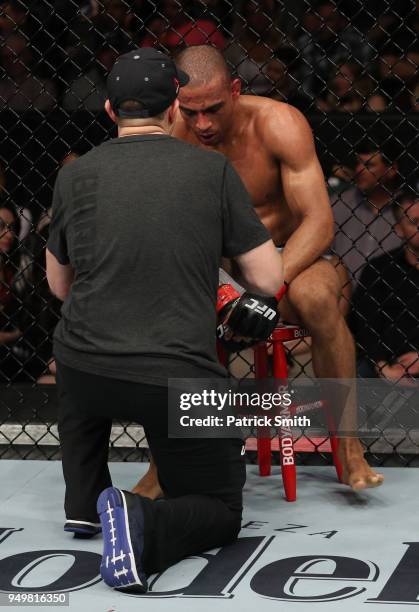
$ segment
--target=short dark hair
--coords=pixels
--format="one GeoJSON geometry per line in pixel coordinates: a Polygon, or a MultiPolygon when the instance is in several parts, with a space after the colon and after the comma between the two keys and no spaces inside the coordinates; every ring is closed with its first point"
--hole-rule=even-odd
{"type": "Polygon", "coordinates": [[[225,80],[226,84],[230,84],[231,80],[231,73],[228,65],[221,51],[210,45],[194,45],[181,50],[175,57],[176,66],[184,71],[190,76],[190,84],[193,86],[211,82],[214,77],[220,76],[225,80]]]}
{"type": "Polygon", "coordinates": [[[403,205],[419,200],[419,193],[413,189],[407,188],[400,192],[392,203],[392,208],[395,218],[398,224],[402,219],[405,211],[403,205]]]}
{"type": "MultiPolygon", "coordinates": [[[[119,105],[119,109],[123,111],[130,112],[140,112],[144,110],[144,105],[140,102],[136,100],[126,100],[119,105]]],[[[164,112],[155,116],[156,119],[161,120],[164,118],[164,112]]]]}
{"type": "Polygon", "coordinates": [[[357,155],[364,154],[369,154],[380,153],[386,165],[390,166],[399,161],[403,154],[405,149],[397,139],[393,137],[382,139],[378,137],[374,139],[370,137],[366,137],[355,146],[355,152],[357,155]]]}

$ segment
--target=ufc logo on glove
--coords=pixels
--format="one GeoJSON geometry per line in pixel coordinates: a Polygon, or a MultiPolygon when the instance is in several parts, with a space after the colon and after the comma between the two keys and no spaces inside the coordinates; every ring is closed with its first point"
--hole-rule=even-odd
{"type": "Polygon", "coordinates": [[[246,308],[253,310],[259,314],[261,314],[265,317],[271,320],[277,315],[276,311],[266,305],[260,304],[259,301],[253,298],[250,298],[249,303],[245,304],[246,308]]]}

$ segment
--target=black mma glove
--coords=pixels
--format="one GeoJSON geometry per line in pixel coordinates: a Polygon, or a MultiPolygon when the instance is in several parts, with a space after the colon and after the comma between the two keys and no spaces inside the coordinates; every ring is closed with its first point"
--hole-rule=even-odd
{"type": "Polygon", "coordinates": [[[217,334],[224,348],[229,351],[236,352],[252,346],[259,341],[267,339],[271,334],[277,323],[280,315],[277,311],[278,300],[274,297],[267,297],[256,294],[246,292],[238,299],[235,295],[235,299],[227,302],[226,306],[231,306],[228,310],[230,314],[226,323],[222,319],[224,307],[219,313],[221,321],[217,328],[217,334]],[[246,340],[225,339],[227,332],[231,332],[235,336],[241,336],[246,338],[246,340]]]}

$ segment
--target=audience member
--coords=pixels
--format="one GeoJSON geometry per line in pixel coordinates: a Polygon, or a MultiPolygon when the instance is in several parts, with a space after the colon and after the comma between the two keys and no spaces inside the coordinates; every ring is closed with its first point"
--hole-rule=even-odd
{"type": "Polygon", "coordinates": [[[3,201],[0,205],[0,382],[4,383],[15,377],[19,369],[19,364],[12,352],[22,333],[18,326],[18,317],[19,311],[13,284],[18,270],[16,259],[17,255],[17,237],[19,233],[19,220],[14,208],[3,201]]]}
{"type": "Polygon", "coordinates": [[[371,46],[380,53],[381,49],[387,44],[389,40],[394,39],[398,36],[408,41],[413,30],[411,24],[414,23],[414,15],[412,15],[412,8],[414,12],[412,0],[397,0],[397,4],[380,0],[368,0],[368,2],[358,3],[356,9],[357,16],[354,20],[356,24],[365,34],[371,46]],[[405,30],[404,24],[408,24],[405,30]]]}
{"type": "Polygon", "coordinates": [[[351,188],[353,183],[354,177],[354,170],[350,167],[343,164],[338,164],[336,163],[332,165],[329,174],[328,172],[327,182],[330,196],[333,197],[333,194],[340,194],[345,191],[351,188]]]}
{"type": "MultiPolygon", "coordinates": [[[[25,364],[24,371],[25,377],[33,381],[48,373],[52,359],[52,338],[55,327],[60,317],[61,302],[51,294],[46,278],[46,244],[49,234],[49,224],[50,218],[45,216],[40,221],[35,231],[29,236],[24,245],[24,255],[21,260],[21,282],[18,287],[20,302],[19,326],[23,334],[23,340],[20,347],[19,356],[25,364]]],[[[43,379],[42,383],[54,382],[48,379],[43,379]]]]}
{"type": "Polygon", "coordinates": [[[368,111],[372,110],[376,112],[385,108],[385,101],[383,96],[381,103],[381,107],[376,95],[372,101],[373,107],[370,104],[371,101],[370,96],[374,88],[374,83],[370,76],[366,73],[364,68],[358,62],[352,61],[345,61],[334,68],[331,75],[328,80],[326,90],[323,96],[317,100],[317,105],[319,109],[325,112],[348,112],[355,113],[363,110],[368,111]]]}
{"type": "Polygon", "coordinates": [[[33,55],[28,42],[21,34],[11,34],[2,40],[0,50],[0,60],[5,76],[0,82],[0,110],[7,108],[20,112],[32,109],[43,111],[51,110],[56,104],[56,90],[52,81],[35,76],[33,72],[33,55]]]}
{"type": "Polygon", "coordinates": [[[411,96],[414,90],[419,74],[419,44],[417,43],[405,51],[395,42],[391,42],[382,50],[378,63],[379,88],[382,95],[386,98],[389,109],[395,111],[407,111],[411,110],[411,96]]]}
{"type": "Polygon", "coordinates": [[[399,184],[398,164],[403,148],[395,139],[389,138],[380,145],[369,139],[362,141],[357,148],[357,162],[355,172],[356,187],[343,192],[331,199],[336,229],[333,250],[342,260],[356,284],[363,267],[371,258],[379,256],[400,245],[400,239],[394,230],[395,220],[391,205],[397,193],[399,184]]]}
{"type": "Polygon", "coordinates": [[[115,36],[123,40],[125,48],[120,52],[125,52],[130,48],[132,40],[131,31],[131,23],[133,16],[129,7],[130,3],[124,0],[103,0],[98,4],[99,10],[91,19],[94,29],[99,35],[100,39],[99,44],[102,45],[106,44],[111,45],[115,36]]]}
{"type": "Polygon", "coordinates": [[[209,19],[215,21],[220,30],[225,37],[231,37],[232,33],[232,21],[234,12],[234,8],[230,0],[193,0],[191,7],[191,13],[193,17],[203,19],[209,19]]]}
{"type": "Polygon", "coordinates": [[[309,15],[305,18],[304,23],[309,25],[310,31],[306,31],[299,37],[298,42],[302,58],[300,74],[300,78],[305,92],[312,97],[321,97],[325,91],[329,73],[334,66],[351,59],[357,61],[362,65],[366,66],[372,54],[372,50],[360,32],[352,27],[345,16],[339,11],[339,6],[330,0],[320,0],[311,10],[309,15]]]}
{"type": "Polygon", "coordinates": [[[165,51],[174,52],[186,46],[210,44],[222,50],[225,45],[225,40],[223,35],[217,27],[217,23],[212,19],[206,18],[192,18],[189,12],[186,0],[161,0],[159,5],[157,15],[147,25],[147,32],[141,41],[140,46],[145,47],[155,47],[165,51]]]}
{"type": "MultiPolygon", "coordinates": [[[[23,207],[19,208],[13,204],[15,211],[19,217],[19,233],[18,237],[21,242],[28,234],[31,228],[32,224],[32,215],[29,209],[23,207]]],[[[11,203],[11,197],[7,189],[6,184],[6,177],[5,168],[0,160],[0,208],[3,203],[11,203]]]]}
{"type": "Polygon", "coordinates": [[[98,51],[96,59],[87,71],[70,83],[68,88],[63,97],[62,104],[64,109],[71,112],[76,110],[83,109],[93,112],[99,112],[103,111],[105,101],[107,97],[106,86],[106,78],[117,58],[119,53],[114,47],[106,46],[98,51]]]}
{"type": "Polygon", "coordinates": [[[29,17],[29,12],[24,4],[18,0],[9,0],[2,3],[0,7],[0,34],[4,36],[17,30],[21,31],[24,29],[29,17]]]}
{"type": "Polygon", "coordinates": [[[48,19],[45,13],[43,3],[39,2],[30,4],[21,0],[7,0],[0,3],[0,36],[7,38],[10,34],[15,33],[22,35],[30,41],[32,50],[36,55],[36,63],[42,65],[52,41],[48,28],[48,19]]]}
{"type": "Polygon", "coordinates": [[[138,43],[145,34],[147,25],[156,15],[156,4],[155,0],[132,0],[130,3],[127,25],[131,38],[134,43],[134,46],[138,46],[138,43]]]}
{"type": "Polygon", "coordinates": [[[368,99],[368,103],[365,109],[368,112],[374,112],[378,113],[385,112],[388,108],[388,101],[384,94],[379,92],[375,93],[372,93],[368,99]]]}
{"type": "Polygon", "coordinates": [[[353,306],[350,322],[359,350],[359,375],[366,377],[380,376],[394,382],[411,377],[419,377],[419,198],[417,193],[404,192],[393,204],[393,210],[397,221],[395,229],[403,241],[403,246],[370,261],[364,268],[361,275],[358,288],[353,299],[353,306]]]}
{"type": "Polygon", "coordinates": [[[300,92],[298,82],[287,67],[285,63],[278,58],[274,57],[268,61],[266,65],[262,68],[262,73],[267,79],[270,85],[264,95],[270,98],[287,103],[297,108],[303,112],[309,111],[312,106],[312,102],[309,97],[300,92]]]}
{"type": "Polygon", "coordinates": [[[286,39],[278,24],[278,10],[276,0],[244,0],[240,12],[235,15],[235,20],[233,24],[233,33],[234,37],[231,43],[227,45],[224,55],[233,73],[241,79],[244,92],[267,96],[272,89],[272,80],[265,74],[269,63],[274,59],[276,50],[286,45],[286,39]]]}
{"type": "MultiPolygon", "coordinates": [[[[45,273],[46,263],[45,249],[49,234],[49,226],[51,218],[51,208],[40,217],[36,229],[25,242],[22,255],[20,259],[20,271],[18,287],[21,304],[20,326],[24,332],[24,341],[20,349],[21,355],[25,362],[25,374],[40,384],[55,384],[55,365],[52,355],[52,335],[60,316],[61,303],[50,293],[45,273]]],[[[64,157],[61,162],[61,167],[72,162],[80,156],[78,152],[71,150],[64,157]]]]}
{"type": "MultiPolygon", "coordinates": [[[[60,316],[61,303],[50,293],[46,279],[45,270],[46,265],[45,256],[46,243],[49,235],[50,209],[40,217],[36,227],[20,246],[19,259],[15,265],[15,273],[12,286],[15,299],[14,316],[17,324],[22,333],[18,345],[12,347],[14,364],[24,363],[20,371],[14,373],[21,380],[37,381],[42,384],[51,384],[55,382],[54,373],[54,364],[52,358],[52,335],[60,316]]],[[[61,162],[61,166],[70,163],[80,155],[75,151],[69,151],[61,162]]]]}
{"type": "Polygon", "coordinates": [[[94,25],[94,19],[98,12],[86,3],[80,5],[64,0],[58,0],[51,19],[50,27],[52,34],[50,46],[52,51],[49,58],[50,63],[55,67],[59,78],[60,91],[66,85],[88,70],[101,43],[100,36],[94,25]]]}

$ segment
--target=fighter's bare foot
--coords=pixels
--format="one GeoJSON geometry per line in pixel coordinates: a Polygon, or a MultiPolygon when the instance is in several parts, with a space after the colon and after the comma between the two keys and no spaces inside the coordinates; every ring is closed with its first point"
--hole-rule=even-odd
{"type": "Polygon", "coordinates": [[[339,457],[342,464],[342,482],[350,486],[355,491],[359,491],[364,489],[377,487],[381,485],[384,479],[383,475],[375,472],[368,464],[364,457],[364,452],[360,441],[356,438],[341,438],[339,441],[339,457]]]}
{"type": "Polygon", "coordinates": [[[132,490],[133,493],[138,494],[144,497],[147,497],[154,500],[164,496],[164,494],[161,488],[158,480],[157,469],[155,464],[153,460],[151,460],[149,468],[147,472],[138,482],[132,490]]]}

